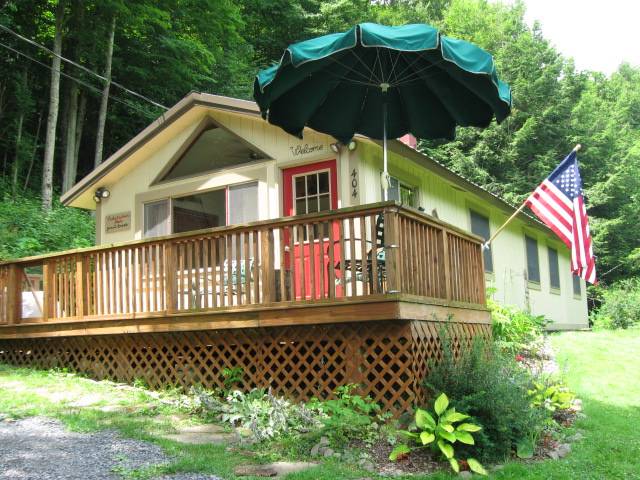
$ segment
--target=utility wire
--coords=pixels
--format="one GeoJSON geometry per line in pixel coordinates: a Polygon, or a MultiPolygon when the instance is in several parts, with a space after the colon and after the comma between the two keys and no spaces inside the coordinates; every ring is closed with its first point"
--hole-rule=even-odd
{"type": "MultiPolygon", "coordinates": [[[[51,66],[40,61],[1,42],[0,41],[0,46],[9,50],[34,62],[50,70],[55,70],[51,66]]],[[[101,95],[102,94],[102,90],[86,82],[61,71],[57,71],[63,76],[101,95]]],[[[135,105],[114,96],[110,96],[111,99],[143,114],[150,118],[155,117],[151,113],[135,105]]]]}
{"type": "MultiPolygon", "coordinates": [[[[109,81],[107,78],[84,66],[63,56],[57,54],[45,46],[28,38],[21,35],[8,27],[4,25],[0,24],[0,29],[15,36],[20,39],[47,52],[51,55],[55,56],[68,63],[100,79],[105,82],[109,81]]],[[[169,108],[143,95],[131,90],[115,81],[111,80],[111,84],[123,90],[128,93],[167,111],[169,108]]]]}

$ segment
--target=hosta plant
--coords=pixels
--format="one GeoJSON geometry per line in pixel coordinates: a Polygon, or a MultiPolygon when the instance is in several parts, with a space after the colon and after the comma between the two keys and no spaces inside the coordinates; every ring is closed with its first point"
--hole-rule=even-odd
{"type": "Polygon", "coordinates": [[[575,396],[566,386],[559,382],[547,381],[549,382],[533,382],[533,388],[527,392],[530,394],[532,406],[545,409],[552,413],[558,410],[565,410],[570,408],[575,396]]]}
{"type": "MultiPolygon", "coordinates": [[[[449,399],[443,392],[435,401],[433,415],[426,410],[418,409],[415,414],[415,429],[408,431],[403,431],[402,434],[419,445],[413,448],[406,444],[400,444],[392,451],[389,458],[393,461],[408,455],[413,449],[427,447],[441,453],[447,460],[454,471],[459,472],[460,466],[455,454],[455,446],[456,442],[469,445],[474,445],[474,439],[472,433],[481,430],[480,426],[465,421],[470,416],[456,411],[454,407],[448,409],[449,399]]],[[[468,458],[466,461],[472,471],[482,475],[487,475],[486,469],[474,458],[468,458]]]]}

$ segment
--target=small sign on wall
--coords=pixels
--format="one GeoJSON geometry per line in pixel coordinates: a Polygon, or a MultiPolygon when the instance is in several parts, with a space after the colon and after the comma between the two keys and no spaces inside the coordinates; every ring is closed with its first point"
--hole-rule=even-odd
{"type": "Polygon", "coordinates": [[[299,157],[304,156],[321,153],[324,153],[326,149],[324,144],[310,144],[306,143],[304,144],[298,144],[294,146],[289,146],[290,153],[292,157],[299,157]]]}
{"type": "Polygon", "coordinates": [[[126,231],[131,228],[131,212],[125,212],[107,215],[105,218],[105,233],[113,233],[117,232],[126,231]]]}

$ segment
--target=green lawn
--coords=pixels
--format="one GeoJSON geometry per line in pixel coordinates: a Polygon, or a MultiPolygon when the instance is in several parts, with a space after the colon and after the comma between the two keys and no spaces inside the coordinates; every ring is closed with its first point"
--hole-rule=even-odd
{"type": "MultiPolygon", "coordinates": [[[[512,462],[490,477],[497,479],[640,479],[640,330],[614,332],[574,332],[553,335],[553,344],[557,351],[560,365],[565,369],[568,383],[582,399],[586,418],[579,420],[573,428],[585,434],[583,440],[573,444],[573,452],[563,460],[527,464],[512,462]]],[[[195,471],[216,474],[231,479],[234,466],[252,460],[225,451],[224,447],[182,445],[157,437],[179,423],[194,421],[174,417],[182,412],[179,407],[165,405],[143,391],[116,390],[108,383],[93,382],[74,376],[0,366],[0,411],[18,417],[42,414],[59,418],[74,430],[87,431],[103,428],[117,428],[130,437],[156,442],[177,460],[161,472],[195,471]],[[116,404],[126,407],[126,412],[102,412],[98,406],[116,404]],[[93,398],[93,404],[87,407],[75,407],[71,405],[81,397],[93,398]]],[[[287,476],[287,480],[314,480],[355,479],[374,476],[365,472],[346,469],[335,460],[312,470],[287,476]]],[[[424,479],[452,479],[457,477],[445,473],[436,475],[405,478],[424,479]]],[[[160,472],[133,472],[136,478],[160,472]]]]}

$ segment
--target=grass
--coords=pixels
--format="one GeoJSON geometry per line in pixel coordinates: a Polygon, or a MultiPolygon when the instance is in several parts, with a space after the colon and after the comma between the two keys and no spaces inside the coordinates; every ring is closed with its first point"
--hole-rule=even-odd
{"type": "MultiPolygon", "coordinates": [[[[561,460],[530,463],[510,462],[490,477],[497,479],[539,480],[558,479],[640,479],[640,435],[637,427],[640,423],[640,330],[609,332],[571,332],[552,335],[552,342],[558,353],[559,364],[566,370],[566,381],[582,400],[585,416],[573,427],[585,435],[582,440],[573,444],[573,453],[561,460]]],[[[92,431],[104,428],[116,428],[126,436],[158,443],[175,461],[162,469],[137,472],[119,472],[130,478],[146,478],[153,474],[183,472],[209,473],[233,480],[233,467],[256,460],[236,453],[231,454],[222,446],[184,445],[160,438],[163,433],[171,431],[177,424],[198,421],[185,415],[185,408],[166,404],[143,389],[119,389],[109,382],[96,382],[58,372],[48,372],[0,366],[0,411],[17,418],[35,415],[44,415],[58,418],[75,431],[92,431]],[[120,405],[125,411],[115,412],[100,411],[99,406],[120,405]],[[88,398],[92,404],[84,407],[72,406],[76,401],[88,398]]],[[[319,480],[375,478],[372,474],[347,468],[334,459],[315,468],[287,476],[287,480],[319,480]]],[[[445,472],[430,476],[396,477],[418,480],[440,480],[457,478],[445,472]]],[[[175,393],[163,393],[164,398],[176,398],[175,393]]]]}

